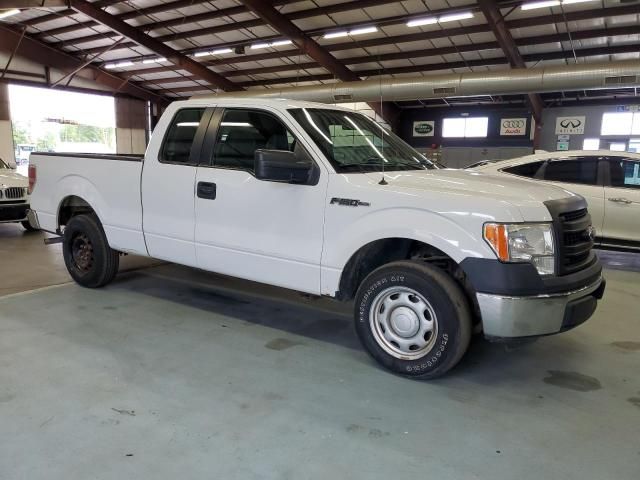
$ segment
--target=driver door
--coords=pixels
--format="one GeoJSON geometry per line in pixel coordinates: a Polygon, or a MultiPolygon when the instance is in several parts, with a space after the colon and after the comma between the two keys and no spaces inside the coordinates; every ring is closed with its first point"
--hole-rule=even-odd
{"type": "Polygon", "coordinates": [[[253,108],[228,108],[215,110],[202,151],[208,151],[208,160],[198,167],[196,175],[195,222],[195,241],[197,261],[200,268],[247,279],[316,294],[320,294],[320,263],[322,248],[324,215],[328,175],[324,167],[320,167],[319,181],[314,185],[293,184],[258,180],[254,175],[254,154],[257,149],[290,150],[299,149],[306,150],[300,139],[292,134],[292,125],[288,125],[274,112],[253,108]]]}

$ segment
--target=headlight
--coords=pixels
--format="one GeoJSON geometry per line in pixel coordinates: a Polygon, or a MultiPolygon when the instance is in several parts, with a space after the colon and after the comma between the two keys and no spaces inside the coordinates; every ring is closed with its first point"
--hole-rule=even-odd
{"type": "Polygon", "coordinates": [[[540,275],[551,275],[555,273],[554,239],[552,225],[548,223],[541,223],[501,224],[489,223],[484,225],[484,238],[492,248],[500,260],[504,262],[528,262],[533,264],[540,275]]]}

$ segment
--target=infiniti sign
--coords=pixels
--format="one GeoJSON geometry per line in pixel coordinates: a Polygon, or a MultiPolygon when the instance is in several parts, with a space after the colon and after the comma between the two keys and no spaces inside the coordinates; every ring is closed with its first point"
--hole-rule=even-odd
{"type": "Polygon", "coordinates": [[[555,133],[558,135],[580,135],[584,134],[586,116],[566,116],[564,117],[557,117],[556,122],[556,126],[555,133]]]}

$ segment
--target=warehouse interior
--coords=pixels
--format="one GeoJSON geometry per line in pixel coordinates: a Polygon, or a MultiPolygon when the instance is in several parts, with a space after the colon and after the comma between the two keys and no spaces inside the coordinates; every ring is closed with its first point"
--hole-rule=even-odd
{"type": "MultiPolygon", "coordinates": [[[[255,479],[316,478],[532,478],[637,479],[640,475],[637,427],[640,417],[640,23],[640,0],[0,0],[0,416],[5,429],[0,444],[0,479],[222,478],[255,479]],[[415,379],[385,370],[368,356],[353,320],[359,293],[341,299],[337,288],[312,293],[282,281],[229,272],[120,248],[118,276],[103,288],[84,288],[71,280],[64,227],[46,229],[42,214],[26,215],[65,187],[79,193],[74,178],[89,168],[82,155],[104,155],[100,179],[111,182],[112,189],[97,196],[114,210],[140,187],[144,214],[144,173],[171,120],[162,115],[191,98],[214,119],[229,104],[276,105],[310,101],[350,110],[382,125],[382,145],[363,137],[377,154],[390,134],[422,155],[432,172],[445,171],[442,182],[458,185],[463,171],[474,182],[506,176],[505,188],[511,188],[512,172],[532,164],[516,204],[534,212],[533,201],[554,199],[541,185],[585,198],[592,221],[588,233],[593,261],[602,267],[601,296],[585,324],[510,341],[485,336],[479,319],[460,363],[438,379],[415,379]],[[593,185],[584,166],[579,180],[550,176],[551,164],[571,159],[593,168],[593,185]],[[122,178],[115,164],[141,162],[142,177],[122,178]],[[64,179],[45,200],[36,198],[54,173],[64,179]],[[11,193],[24,187],[24,205],[16,205],[11,193]],[[3,209],[25,212],[13,220],[3,209]],[[70,164],[65,152],[79,171],[64,171],[70,164]]],[[[331,207],[361,214],[379,206],[353,178],[364,173],[332,171],[327,159],[329,177],[342,177],[355,191],[328,189],[319,225],[330,226],[331,207]]],[[[488,180],[464,212],[435,193],[422,202],[439,215],[492,219],[481,208],[502,196],[500,181],[488,180]]],[[[180,175],[167,174],[157,196],[180,223],[183,212],[172,206],[180,175]]],[[[271,222],[286,247],[308,224],[280,218],[271,222]]],[[[416,226],[402,210],[387,225],[377,224],[385,240],[395,223],[432,233],[436,223],[416,226]]],[[[372,186],[392,189],[395,177],[381,163],[372,186]]],[[[241,196],[223,204],[236,214],[262,201],[241,196]]],[[[254,234],[237,214],[229,234],[254,234]]],[[[338,233],[320,230],[311,243],[342,239],[338,233]]],[[[449,237],[445,243],[471,254],[462,237],[449,237]]],[[[373,228],[357,219],[346,230],[373,228]]],[[[404,261],[382,247],[376,254],[404,261]]],[[[559,292],[537,295],[552,302],[559,292]]],[[[186,194],[200,196],[200,183],[186,194]]]]}

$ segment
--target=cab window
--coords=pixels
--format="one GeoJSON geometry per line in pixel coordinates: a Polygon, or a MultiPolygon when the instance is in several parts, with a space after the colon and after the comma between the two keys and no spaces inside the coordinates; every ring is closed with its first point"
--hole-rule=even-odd
{"type": "Polygon", "coordinates": [[[213,167],[237,169],[254,172],[254,155],[256,150],[262,149],[294,151],[296,142],[294,138],[280,120],[265,112],[236,109],[226,109],[219,126],[213,154],[213,167]]]}
{"type": "Polygon", "coordinates": [[[190,160],[191,148],[193,144],[195,135],[205,110],[204,108],[194,108],[190,109],[183,109],[177,112],[172,121],[166,134],[160,154],[159,161],[163,163],[184,164],[190,164],[190,160]]]}

